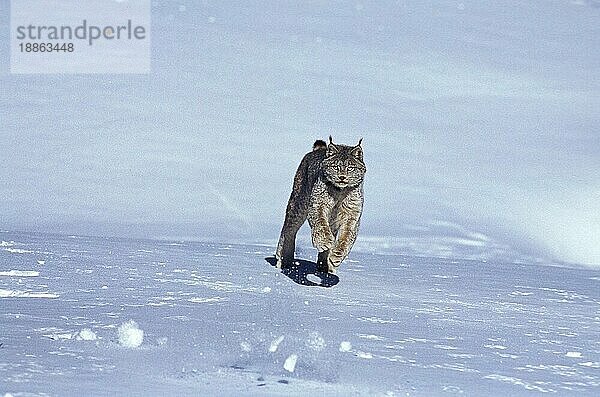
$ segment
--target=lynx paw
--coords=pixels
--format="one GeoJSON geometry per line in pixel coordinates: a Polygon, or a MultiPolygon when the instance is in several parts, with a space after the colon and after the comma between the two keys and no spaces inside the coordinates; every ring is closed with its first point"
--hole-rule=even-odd
{"type": "Polygon", "coordinates": [[[320,272],[327,273],[328,271],[328,257],[329,251],[327,250],[318,253],[317,266],[317,271],[320,272]]]}
{"type": "Polygon", "coordinates": [[[332,251],[331,251],[327,259],[328,267],[328,272],[334,274],[335,274],[343,259],[343,258],[339,253],[334,250],[332,251]]]}

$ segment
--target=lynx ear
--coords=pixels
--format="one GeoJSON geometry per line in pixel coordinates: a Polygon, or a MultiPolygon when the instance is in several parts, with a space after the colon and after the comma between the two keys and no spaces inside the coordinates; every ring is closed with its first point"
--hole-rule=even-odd
{"type": "Polygon", "coordinates": [[[357,146],[358,147],[360,147],[362,142],[363,138],[360,138],[358,143],[357,146]]]}
{"type": "Polygon", "coordinates": [[[361,139],[358,144],[358,145],[351,149],[350,153],[362,162],[363,160],[363,151],[361,146],[362,138],[361,139]]]}
{"type": "Polygon", "coordinates": [[[331,136],[329,136],[329,145],[327,145],[327,155],[330,156],[335,154],[339,152],[339,148],[334,144],[331,136]]]}

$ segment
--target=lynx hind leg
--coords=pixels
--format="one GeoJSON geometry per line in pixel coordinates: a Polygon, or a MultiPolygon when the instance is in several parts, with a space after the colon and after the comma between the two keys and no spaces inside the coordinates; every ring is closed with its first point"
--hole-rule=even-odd
{"type": "Polygon", "coordinates": [[[276,267],[280,269],[288,267],[293,264],[295,249],[295,241],[290,242],[291,238],[289,237],[285,238],[284,236],[281,236],[278,246],[276,257],[277,260],[276,267]]]}
{"type": "Polygon", "coordinates": [[[293,265],[295,252],[295,243],[297,232],[305,221],[307,216],[306,211],[302,206],[290,205],[288,209],[283,227],[281,233],[276,254],[278,268],[285,268],[293,265]]]}

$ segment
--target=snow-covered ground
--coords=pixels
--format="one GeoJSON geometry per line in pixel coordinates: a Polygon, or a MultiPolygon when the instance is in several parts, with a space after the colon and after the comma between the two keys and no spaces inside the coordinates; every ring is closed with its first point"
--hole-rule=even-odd
{"type": "MultiPolygon", "coordinates": [[[[448,246],[455,251],[406,253],[406,239],[401,249],[380,239],[363,239],[339,271],[339,278],[314,275],[314,263],[301,260],[299,270],[282,274],[267,261],[275,247],[263,244],[220,244],[84,237],[0,231],[0,393],[13,396],[252,395],[526,396],[531,395],[594,396],[600,393],[600,270],[559,266],[520,259],[498,261],[498,247],[493,245],[489,259],[471,259],[459,253],[466,240],[429,241],[431,247],[448,246]]],[[[310,260],[314,253],[310,246],[300,246],[300,257],[310,260]]],[[[484,238],[474,234],[470,246],[484,238]]],[[[415,247],[426,246],[422,240],[415,240],[415,247]]]]}
{"type": "Polygon", "coordinates": [[[9,75],[9,0],[0,2],[0,64],[0,228],[37,233],[0,232],[0,396],[184,395],[356,395],[441,396],[600,395],[600,50],[600,0],[474,0],[238,1],[152,0],[152,73],[145,75],[9,75]],[[280,273],[270,263],[295,169],[314,140],[331,134],[337,142],[353,144],[362,136],[366,162],[365,205],[358,243],[337,277],[318,278],[304,229],[300,243],[298,271],[280,273]],[[121,235],[131,239],[82,236],[121,235]]]}
{"type": "Polygon", "coordinates": [[[532,252],[566,261],[600,265],[600,111],[600,9],[598,0],[468,0],[242,1],[152,0],[152,73],[148,75],[9,75],[9,0],[0,2],[0,60],[0,170],[0,228],[82,234],[148,237],[190,236],[195,238],[270,237],[280,227],[294,171],[315,140],[332,134],[336,142],[354,144],[362,136],[367,166],[363,232],[395,236],[405,223],[420,223],[425,219],[444,219],[485,228],[485,233],[530,247],[532,252]]]}

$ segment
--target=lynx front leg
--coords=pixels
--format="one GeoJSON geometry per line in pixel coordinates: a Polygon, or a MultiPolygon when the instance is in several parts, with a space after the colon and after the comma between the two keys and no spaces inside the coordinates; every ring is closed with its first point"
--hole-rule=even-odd
{"type": "Polygon", "coordinates": [[[327,217],[318,216],[315,222],[311,222],[312,232],[312,239],[313,245],[318,249],[317,270],[324,273],[328,272],[328,256],[330,251],[334,244],[335,237],[330,229],[328,221],[326,221],[327,217]]]}
{"type": "Polygon", "coordinates": [[[352,219],[341,226],[337,242],[329,254],[328,259],[328,271],[334,274],[341,263],[348,255],[356,239],[358,227],[358,220],[352,219]]]}
{"type": "Polygon", "coordinates": [[[323,252],[329,250],[333,247],[334,243],[334,237],[330,229],[327,221],[323,220],[316,223],[312,228],[312,242],[319,252],[323,252]]]}
{"type": "Polygon", "coordinates": [[[329,219],[333,206],[333,199],[329,194],[326,186],[323,182],[318,181],[313,190],[312,195],[312,199],[308,215],[308,219],[312,230],[311,233],[313,246],[316,247],[319,253],[330,250],[333,247],[335,239],[330,227],[329,219]]]}
{"type": "Polygon", "coordinates": [[[346,198],[340,207],[338,216],[339,218],[337,239],[327,258],[328,267],[329,273],[335,273],[340,264],[348,255],[355,242],[357,236],[362,208],[362,196],[358,191],[346,197],[346,198]]]}

